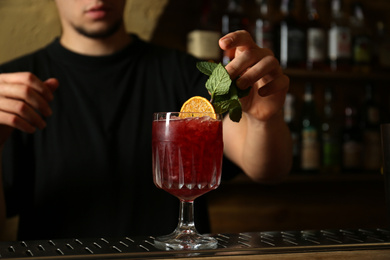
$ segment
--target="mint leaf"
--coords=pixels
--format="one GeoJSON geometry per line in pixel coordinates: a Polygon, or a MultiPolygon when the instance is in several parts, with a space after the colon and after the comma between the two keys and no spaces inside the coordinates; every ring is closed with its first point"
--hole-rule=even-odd
{"type": "Polygon", "coordinates": [[[217,66],[219,64],[212,62],[200,61],[202,62],[197,62],[196,67],[197,67],[199,71],[208,76],[211,76],[212,73],[217,66]]]}
{"type": "Polygon", "coordinates": [[[211,75],[210,76],[206,83],[206,87],[210,92],[212,96],[217,95],[224,95],[228,93],[231,85],[232,81],[230,78],[230,76],[222,64],[218,64],[211,75]]]}
{"type": "Polygon", "coordinates": [[[229,112],[229,116],[232,121],[235,122],[239,122],[242,116],[242,110],[241,103],[239,100],[238,91],[240,90],[234,85],[232,85],[227,95],[219,96],[216,97],[216,102],[214,103],[213,104],[217,112],[216,106],[217,108],[224,112],[221,113],[229,112]]]}
{"type": "Polygon", "coordinates": [[[238,94],[239,88],[235,85],[237,84],[232,83],[231,87],[230,85],[229,93],[230,99],[237,99],[237,101],[239,97],[238,94]]]}
{"type": "Polygon", "coordinates": [[[228,111],[230,111],[229,110],[232,100],[222,100],[220,101],[215,101],[213,104],[214,108],[216,112],[217,113],[222,114],[228,111]]]}
{"type": "Polygon", "coordinates": [[[206,89],[210,92],[211,96],[211,101],[210,101],[213,105],[216,112],[221,114],[229,112],[229,116],[231,120],[235,122],[239,122],[242,116],[242,108],[241,103],[239,99],[246,96],[250,93],[251,87],[244,90],[239,89],[236,84],[236,80],[232,81],[228,73],[225,68],[221,63],[217,64],[215,63],[202,61],[197,63],[197,68],[203,73],[209,76],[209,77],[206,83],[206,89]]]}
{"type": "Polygon", "coordinates": [[[232,103],[232,107],[233,108],[229,109],[229,115],[230,119],[234,122],[239,122],[242,116],[242,109],[241,104],[239,100],[235,100],[239,103],[237,103],[233,105],[232,103]]]}
{"type": "MultiPolygon", "coordinates": [[[[213,104],[213,105],[224,101],[229,101],[231,99],[231,95],[229,92],[228,94],[215,96],[215,98],[213,104]]],[[[225,113],[227,111],[226,109],[225,113]]]]}
{"type": "Polygon", "coordinates": [[[216,112],[216,113],[220,113],[222,114],[228,112],[229,112],[229,116],[231,120],[235,122],[239,122],[241,118],[242,113],[241,102],[239,101],[238,92],[239,89],[237,87],[233,86],[234,87],[231,87],[228,94],[217,96],[216,95],[215,100],[213,103],[214,108],[216,112]]]}

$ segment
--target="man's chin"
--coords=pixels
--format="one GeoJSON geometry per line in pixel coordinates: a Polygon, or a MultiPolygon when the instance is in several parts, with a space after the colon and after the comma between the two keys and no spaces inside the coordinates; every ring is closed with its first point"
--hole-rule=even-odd
{"type": "Polygon", "coordinates": [[[122,22],[123,21],[118,21],[118,22],[110,26],[110,27],[93,30],[92,29],[88,29],[81,27],[76,27],[74,28],[78,31],[77,32],[86,37],[94,39],[104,39],[108,38],[113,35],[120,29],[122,22]]]}

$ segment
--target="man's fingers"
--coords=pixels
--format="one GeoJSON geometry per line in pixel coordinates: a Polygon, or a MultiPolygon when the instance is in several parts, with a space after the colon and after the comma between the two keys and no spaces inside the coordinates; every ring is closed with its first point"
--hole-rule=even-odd
{"type": "Polygon", "coordinates": [[[271,50],[258,47],[248,32],[244,31],[235,31],[237,32],[230,33],[221,38],[219,43],[221,48],[224,50],[235,50],[235,58],[228,64],[225,67],[232,79],[237,79],[237,86],[243,89],[245,89],[250,86],[255,86],[260,87],[258,90],[259,95],[266,96],[276,93],[284,89],[288,89],[289,83],[289,78],[283,74],[278,61],[274,56],[271,50]]]}
{"type": "Polygon", "coordinates": [[[258,57],[260,56],[259,51],[258,49],[247,49],[246,51],[240,52],[238,56],[237,56],[228,64],[225,67],[232,79],[234,79],[242,75],[242,73],[255,64],[263,57],[258,57]]]}
{"type": "Polygon", "coordinates": [[[45,116],[51,116],[52,112],[47,100],[46,100],[40,95],[32,88],[24,85],[12,84],[0,84],[0,95],[6,98],[20,100],[22,100],[41,113],[45,116]]]}
{"type": "Polygon", "coordinates": [[[251,47],[257,47],[256,43],[253,40],[251,36],[247,31],[243,30],[237,30],[239,31],[232,32],[224,36],[219,40],[219,44],[221,48],[221,49],[226,50],[234,48],[238,48],[242,46],[251,47]]]}
{"type": "Polygon", "coordinates": [[[289,77],[283,74],[269,82],[265,85],[259,88],[258,93],[260,96],[265,97],[276,93],[281,91],[287,92],[289,88],[289,77]]]}
{"type": "Polygon", "coordinates": [[[10,99],[0,99],[0,110],[3,114],[4,117],[10,126],[16,127],[19,119],[26,121],[30,125],[34,127],[38,127],[40,130],[46,127],[45,121],[37,114],[35,110],[30,107],[29,105],[22,101],[10,99]]]}
{"type": "Polygon", "coordinates": [[[57,79],[50,78],[43,82],[33,74],[28,72],[19,72],[17,73],[6,73],[0,74],[0,131],[7,130],[7,127],[15,128],[28,133],[32,133],[35,132],[36,128],[42,129],[46,127],[46,123],[42,116],[48,117],[53,113],[48,103],[54,98],[53,93],[58,87],[59,84],[57,79]]]}
{"type": "Polygon", "coordinates": [[[254,71],[261,72],[261,76],[254,80],[253,79],[257,77],[253,74],[248,74],[248,78],[242,78],[237,81],[242,83],[241,86],[238,82],[239,87],[245,88],[251,85],[255,82],[262,76],[279,65],[271,50],[258,47],[248,32],[244,31],[236,31],[225,36],[220,39],[220,48],[230,51],[235,50],[235,58],[228,64],[225,67],[232,79],[234,79],[240,76],[241,77],[249,71],[254,71]],[[253,66],[262,67],[264,71],[252,68],[253,66]],[[271,69],[268,68],[269,64],[271,64],[271,69]]]}
{"type": "Polygon", "coordinates": [[[45,99],[49,101],[53,100],[53,94],[50,88],[40,80],[33,74],[29,72],[20,72],[16,73],[8,73],[0,74],[0,83],[17,84],[21,85],[25,85],[25,86],[33,89],[38,93],[45,99]]]}
{"type": "Polygon", "coordinates": [[[13,128],[15,128],[28,133],[34,133],[36,129],[36,128],[29,123],[23,119],[16,115],[0,111],[0,125],[5,126],[9,126],[13,128]]]}
{"type": "MultiPolygon", "coordinates": [[[[239,79],[237,81],[237,85],[242,89],[244,89],[255,84],[255,82],[259,81],[260,80],[268,74],[279,71],[280,69],[279,62],[272,56],[266,56],[260,60],[255,64],[247,69],[244,73],[241,74],[239,79]]],[[[245,60],[241,61],[242,60],[238,60],[237,63],[240,66],[245,66],[245,64],[240,64],[242,63],[246,63],[245,60]]]]}
{"type": "Polygon", "coordinates": [[[50,78],[45,81],[43,83],[53,92],[58,88],[59,84],[58,80],[54,78],[50,78]]]}

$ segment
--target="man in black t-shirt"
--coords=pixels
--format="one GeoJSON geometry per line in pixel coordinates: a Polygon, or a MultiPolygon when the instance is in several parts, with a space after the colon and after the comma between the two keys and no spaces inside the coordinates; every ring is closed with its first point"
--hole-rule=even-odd
{"type": "MultiPolygon", "coordinates": [[[[0,66],[0,145],[2,153],[2,168],[0,182],[0,231],[6,216],[20,215],[19,239],[49,239],[53,238],[167,234],[176,226],[178,200],[153,186],[151,164],[151,127],[152,113],[162,111],[177,111],[186,99],[195,95],[208,95],[204,86],[206,78],[196,70],[194,58],[180,52],[151,45],[126,32],[123,22],[124,0],[99,1],[85,0],[56,0],[62,26],[62,35],[43,49],[0,66]]],[[[219,44],[223,50],[235,49],[235,59],[225,67],[233,79],[241,76],[237,82],[240,88],[252,87],[250,95],[242,99],[244,113],[240,123],[234,123],[226,116],[223,126],[225,156],[256,181],[265,182],[277,181],[288,173],[291,163],[291,142],[289,133],[282,116],[284,98],[290,84],[271,52],[257,46],[246,31],[238,31],[222,37],[219,44]]],[[[199,215],[200,232],[208,231],[204,211],[196,211],[199,215]]],[[[195,202],[205,208],[201,197],[195,202]]],[[[223,174],[229,173],[229,167],[224,167],[223,174]]]]}

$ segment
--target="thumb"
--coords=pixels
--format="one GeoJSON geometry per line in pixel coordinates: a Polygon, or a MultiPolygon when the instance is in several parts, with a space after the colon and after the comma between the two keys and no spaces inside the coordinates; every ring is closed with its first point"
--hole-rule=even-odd
{"type": "Polygon", "coordinates": [[[257,47],[257,44],[256,44],[251,36],[248,31],[242,30],[237,30],[239,31],[232,32],[222,37],[219,41],[219,45],[221,49],[226,50],[234,48],[241,49],[245,49],[257,47]]]}
{"type": "Polygon", "coordinates": [[[45,85],[53,92],[57,89],[59,85],[59,81],[55,78],[50,78],[45,81],[44,82],[45,85]]]}

